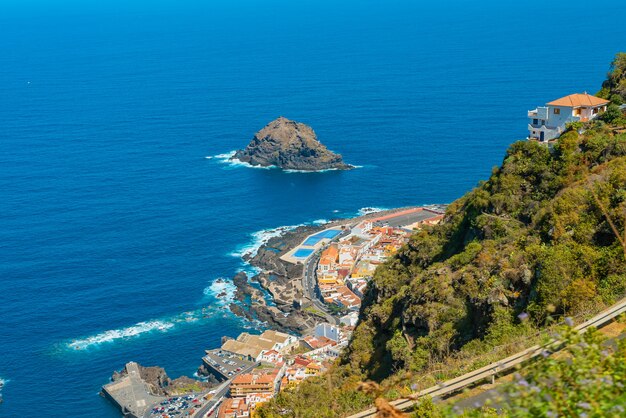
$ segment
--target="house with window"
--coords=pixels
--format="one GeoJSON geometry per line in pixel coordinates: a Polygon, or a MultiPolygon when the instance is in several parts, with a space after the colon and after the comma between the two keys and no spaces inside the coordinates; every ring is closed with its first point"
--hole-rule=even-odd
{"type": "Polygon", "coordinates": [[[528,123],[529,138],[545,142],[558,138],[565,130],[567,123],[579,121],[584,122],[591,120],[595,118],[606,110],[609,101],[586,93],[578,94],[579,93],[566,96],[550,102],[544,106],[528,111],[529,125],[528,123]]]}

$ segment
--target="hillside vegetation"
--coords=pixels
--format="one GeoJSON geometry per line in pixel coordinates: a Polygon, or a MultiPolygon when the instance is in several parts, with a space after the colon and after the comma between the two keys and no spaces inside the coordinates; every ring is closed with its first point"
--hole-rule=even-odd
{"type": "MultiPolygon", "coordinates": [[[[449,206],[443,224],[417,233],[395,257],[377,269],[364,299],[359,322],[349,346],[337,366],[327,375],[305,382],[295,391],[282,393],[272,402],[259,410],[259,416],[336,417],[360,409],[373,402],[373,395],[357,389],[360,382],[370,380],[382,382],[385,398],[397,397],[496,360],[537,341],[538,332],[565,316],[581,319],[610,305],[626,294],[625,230],[626,212],[626,137],[622,114],[587,124],[582,135],[572,129],[565,133],[552,149],[532,141],[516,142],[508,149],[501,167],[494,169],[490,178],[449,206]]],[[[608,79],[618,70],[626,75],[626,58],[619,54],[608,79]]],[[[622,82],[617,82],[618,90],[606,84],[607,95],[621,95],[622,82]]]]}

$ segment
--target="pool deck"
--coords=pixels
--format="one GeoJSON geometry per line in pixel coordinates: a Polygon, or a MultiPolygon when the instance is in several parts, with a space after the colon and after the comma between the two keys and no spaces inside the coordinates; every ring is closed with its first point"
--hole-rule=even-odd
{"type": "MultiPolygon", "coordinates": [[[[280,257],[284,261],[294,264],[303,264],[321,249],[331,242],[342,232],[344,227],[348,226],[351,227],[362,221],[366,217],[361,217],[347,219],[338,224],[334,222],[332,227],[311,234],[302,240],[300,244],[280,257]],[[299,251],[308,255],[302,257],[297,257],[294,255],[299,251]],[[329,231],[338,231],[333,236],[329,236],[329,231]]],[[[417,227],[423,221],[437,217],[442,217],[446,207],[439,205],[426,206],[412,207],[399,210],[391,210],[384,214],[378,216],[374,215],[368,217],[372,222],[386,226],[410,229],[417,227]]]]}
{"type": "Polygon", "coordinates": [[[320,249],[330,242],[342,232],[341,226],[334,226],[324,230],[316,232],[308,236],[297,246],[282,256],[280,258],[284,261],[294,264],[303,263],[320,249]],[[305,257],[297,257],[294,255],[298,252],[304,250],[310,250],[310,253],[305,257]],[[336,231],[338,232],[330,237],[328,233],[330,231],[336,231]],[[306,242],[315,243],[311,245],[307,245],[306,242]]]}

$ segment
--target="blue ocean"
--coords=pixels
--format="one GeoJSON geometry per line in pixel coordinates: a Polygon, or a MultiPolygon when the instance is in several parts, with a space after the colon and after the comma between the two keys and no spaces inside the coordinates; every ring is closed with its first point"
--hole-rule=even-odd
{"type": "Polygon", "coordinates": [[[128,361],[164,366],[171,377],[194,374],[205,349],[217,347],[221,337],[257,327],[232,315],[217,294],[232,287],[215,281],[249,269],[240,256],[252,251],[279,228],[356,215],[362,209],[452,202],[489,175],[493,166],[500,164],[508,144],[527,136],[527,110],[572,92],[597,92],[615,52],[624,50],[626,3],[612,2],[610,8],[578,0],[562,2],[348,0],[344,1],[222,0],[83,1],[1,0],[0,13],[0,378],[4,381],[1,417],[116,417],[120,414],[97,392],[128,361]],[[227,154],[246,145],[256,131],[280,115],[312,125],[321,141],[359,168],[346,172],[288,173],[275,169],[255,169],[227,162],[227,154]]]}

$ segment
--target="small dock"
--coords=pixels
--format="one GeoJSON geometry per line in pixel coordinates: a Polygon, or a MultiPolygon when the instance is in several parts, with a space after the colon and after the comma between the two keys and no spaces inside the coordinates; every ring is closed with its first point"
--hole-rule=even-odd
{"type": "Polygon", "coordinates": [[[165,398],[153,395],[150,391],[148,386],[141,377],[138,365],[134,362],[130,362],[125,366],[128,374],[118,380],[103,386],[102,391],[106,398],[110,399],[120,410],[124,417],[135,418],[143,418],[151,406],[165,400],[165,398]]]}

